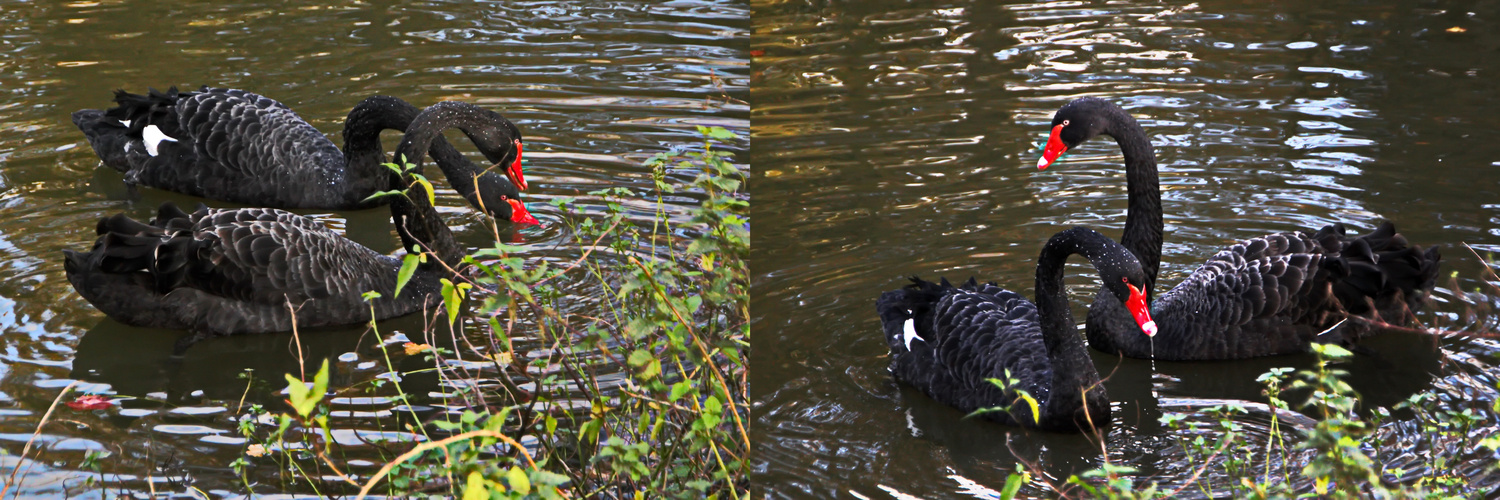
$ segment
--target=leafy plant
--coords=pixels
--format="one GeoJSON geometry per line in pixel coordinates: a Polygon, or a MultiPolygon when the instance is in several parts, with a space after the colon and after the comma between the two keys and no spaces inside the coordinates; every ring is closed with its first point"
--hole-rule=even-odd
{"type": "MultiPolygon", "coordinates": [[[[562,498],[600,495],[681,498],[749,498],[747,373],[749,358],[748,291],[749,215],[741,171],[719,144],[740,139],[720,127],[699,127],[706,140],[697,149],[656,154],[644,164],[652,170],[654,194],[614,188],[588,193],[588,200],[554,199],[583,255],[567,268],[526,260],[517,248],[499,241],[462,259],[474,276],[443,281],[442,293],[451,337],[461,340],[454,350],[409,342],[397,354],[425,356],[445,378],[466,379],[449,357],[486,362],[497,387],[458,389],[468,410],[407,429],[430,439],[392,457],[376,474],[358,481],[344,474],[328,452],[339,447],[301,429],[328,431],[328,365],[326,360],[310,385],[288,374],[288,413],[271,413],[254,405],[241,421],[249,453],[234,464],[242,476],[260,460],[276,459],[279,469],[317,490],[329,473],[366,494],[379,483],[387,496],[407,496],[439,490],[461,498],[562,498]],[[598,312],[573,313],[572,300],[557,284],[568,274],[581,275],[600,290],[598,312]],[[626,210],[626,200],[655,199],[655,214],[644,224],[626,210]],[[667,203],[685,196],[697,199],[684,222],[667,203]],[[517,352],[517,337],[541,342],[539,357],[517,352]],[[604,373],[611,366],[624,369],[624,381],[604,373]],[[259,422],[275,421],[274,431],[259,422]]],[[[342,391],[375,390],[392,381],[397,401],[410,401],[387,348],[381,350],[392,376],[342,391]]],[[[397,294],[427,255],[417,247],[406,255],[398,272],[397,294]]],[[[414,183],[432,196],[431,184],[417,176],[414,183]]],[[[387,166],[398,174],[416,176],[409,167],[387,166]]],[[[375,196],[408,196],[393,190],[375,196]]]]}

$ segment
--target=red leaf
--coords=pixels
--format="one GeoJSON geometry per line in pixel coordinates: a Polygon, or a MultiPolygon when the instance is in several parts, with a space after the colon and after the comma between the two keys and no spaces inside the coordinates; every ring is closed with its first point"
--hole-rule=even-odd
{"type": "Polygon", "coordinates": [[[75,410],[92,410],[111,408],[113,400],[105,396],[93,395],[84,395],[77,398],[73,401],[67,402],[66,405],[75,410]]]}

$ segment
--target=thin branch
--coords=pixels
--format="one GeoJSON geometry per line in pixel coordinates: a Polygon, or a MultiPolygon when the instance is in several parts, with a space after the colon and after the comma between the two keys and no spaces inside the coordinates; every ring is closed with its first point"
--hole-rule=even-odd
{"type": "Polygon", "coordinates": [[[21,469],[21,463],[29,452],[34,442],[39,435],[43,426],[47,423],[56,407],[63,397],[71,392],[71,391],[79,382],[75,380],[67,385],[55,398],[38,423],[34,432],[30,439],[26,442],[20,455],[17,457],[18,461],[6,482],[3,489],[0,489],[0,499],[4,498],[12,486],[16,484],[16,473],[21,469]]]}
{"type": "Polygon", "coordinates": [[[520,443],[499,432],[483,429],[463,433],[440,440],[421,444],[406,452],[384,466],[368,480],[357,496],[356,500],[364,499],[377,482],[390,473],[392,469],[410,459],[426,451],[434,448],[443,447],[451,443],[479,436],[494,437],[516,448],[525,459],[533,470],[539,470],[536,464],[520,443]]]}

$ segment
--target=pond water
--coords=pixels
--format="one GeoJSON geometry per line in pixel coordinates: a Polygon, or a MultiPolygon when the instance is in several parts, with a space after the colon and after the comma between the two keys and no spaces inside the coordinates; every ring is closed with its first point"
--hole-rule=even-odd
{"type": "MultiPolygon", "coordinates": [[[[88,249],[98,218],[122,212],[144,221],[166,199],[190,207],[203,200],[150,189],[128,192],[119,173],[102,166],[68,118],[75,109],[108,107],[113,89],[220,86],[250,90],[283,102],[335,141],[348,109],[368,95],[392,94],[424,107],[440,100],[463,100],[499,111],[519,126],[526,138],[527,205],[544,225],[517,230],[502,223],[502,239],[521,245],[529,262],[570,263],[582,253],[550,199],[575,196],[585,211],[600,211],[601,201],[586,192],[616,186],[649,193],[654,183],[642,162],[657,152],[703,143],[696,126],[722,126],[745,137],[749,132],[748,6],[731,1],[671,1],[421,2],[399,7],[364,3],[78,2],[8,3],[0,12],[0,124],[0,246],[8,254],[0,271],[0,445],[5,471],[21,466],[18,490],[23,497],[79,497],[85,453],[97,449],[113,454],[100,464],[111,492],[186,492],[191,488],[219,497],[245,492],[229,464],[245,452],[234,418],[244,404],[281,407],[283,375],[333,359],[334,389],[392,378],[379,346],[420,339],[421,317],[384,322],[378,335],[359,328],[301,333],[300,355],[290,334],[213,339],[195,345],[178,359],[170,355],[179,332],[132,328],[107,319],[78,296],[64,278],[61,249],[88,249]],[[61,406],[39,433],[24,461],[17,459],[54,399],[72,382],[81,390],[127,398],[114,410],[81,413],[61,406]]],[[[449,408],[450,383],[429,372],[404,377],[407,392],[418,396],[407,409],[385,394],[334,399],[334,438],[348,445],[350,471],[368,475],[391,457],[378,441],[420,439],[403,427],[403,408],[423,415],[449,408]]],[[[304,211],[380,252],[399,247],[384,208],[353,212],[304,211]]],[[[463,242],[472,249],[493,244],[492,227],[450,190],[439,190],[439,203],[463,242]]],[[[564,283],[575,312],[588,314],[603,292],[580,277],[564,283]]],[[[645,201],[630,206],[633,220],[648,225],[654,207],[645,201]]],[[[262,467],[251,476],[276,492],[278,471],[262,467]]],[[[672,217],[684,217],[694,197],[670,197],[672,217]]],[[[454,144],[482,162],[468,141],[450,134],[454,144]]],[[[423,368],[410,357],[398,370],[423,368]]],[[[398,138],[390,132],[387,152],[398,138]]]]}
{"type": "MultiPolygon", "coordinates": [[[[1271,232],[1318,228],[1338,221],[1363,232],[1388,219],[1415,244],[1442,246],[1442,275],[1422,322],[1444,333],[1388,332],[1364,344],[1371,351],[1346,366],[1364,407],[1387,406],[1429,389],[1446,409],[1487,408],[1495,399],[1500,343],[1464,334],[1496,330],[1486,264],[1463,244],[1484,255],[1500,249],[1500,134],[1496,7],[1469,2],[1233,2],[1223,1],[877,2],[754,2],[751,97],[757,187],[752,310],[757,352],[751,376],[757,483],[777,498],[992,498],[1019,461],[1039,462],[1054,483],[1103,463],[1100,444],[1085,437],[1025,431],[975,420],[892,381],[874,301],[909,276],[989,279],[1030,296],[1040,244],[1065,225],[1088,225],[1116,238],[1124,223],[1126,192],[1120,149],[1106,137],[1087,142],[1060,165],[1037,172],[1037,149],[1058,106],[1083,95],[1109,98],[1135,115],[1152,139],[1161,171],[1166,230],[1160,284],[1173,286],[1226,243],[1271,232]]],[[[1228,400],[1265,401],[1254,378],[1273,367],[1311,368],[1311,356],[1298,355],[1233,362],[1169,363],[1117,358],[1093,352],[1114,403],[1114,424],[1102,445],[1112,463],[1137,468],[1146,480],[1176,489],[1194,472],[1172,434],[1157,421],[1164,412],[1189,413],[1228,400]]],[[[1416,428],[1399,414],[1381,430],[1398,453],[1382,457],[1389,466],[1419,467],[1416,428]]],[[[1089,266],[1074,258],[1067,278],[1078,322],[1097,288],[1089,266]]],[[[1270,419],[1254,412],[1236,420],[1262,440],[1270,419]]],[[[1454,469],[1474,476],[1494,463],[1487,458],[1454,469]]],[[[1494,433],[1500,423],[1482,420],[1478,433],[1494,433]]]]}

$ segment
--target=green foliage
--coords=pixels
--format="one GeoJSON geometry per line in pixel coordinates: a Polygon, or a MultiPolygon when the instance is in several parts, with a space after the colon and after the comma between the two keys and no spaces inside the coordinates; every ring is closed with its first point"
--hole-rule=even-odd
{"type": "Polygon", "coordinates": [[[398,271],[397,281],[394,293],[397,297],[414,274],[419,264],[425,255],[418,248],[413,248],[411,253],[406,254],[403,258],[402,264],[398,271]]]}
{"type": "Polygon", "coordinates": [[[315,376],[312,387],[308,387],[305,383],[289,374],[285,376],[288,382],[287,390],[289,395],[289,402],[298,415],[305,419],[311,417],[313,411],[325,396],[328,387],[329,367],[328,361],[325,359],[315,376]]]}
{"type": "MultiPolygon", "coordinates": [[[[1039,425],[1040,421],[1039,405],[1036,399],[1025,389],[1014,388],[1019,384],[1019,380],[1014,377],[1007,368],[1004,373],[1004,378],[991,378],[986,380],[1003,391],[1013,394],[1013,399],[1010,405],[977,409],[964,417],[969,418],[992,412],[1002,412],[1011,413],[1013,407],[1016,403],[1025,402],[1034,421],[1039,425]]],[[[1025,417],[1012,414],[1013,418],[1017,419],[1025,417]]]]}
{"type": "Polygon", "coordinates": [[[1389,412],[1378,408],[1365,418],[1358,413],[1359,396],[1345,381],[1349,373],[1334,366],[1353,355],[1338,345],[1313,344],[1318,363],[1313,369],[1294,372],[1291,368],[1276,368],[1260,376],[1272,412],[1269,437],[1263,442],[1253,442],[1235,418],[1247,412],[1242,406],[1228,405],[1201,409],[1200,416],[1209,416],[1210,423],[1189,424],[1188,415],[1171,413],[1161,416],[1161,425],[1173,431],[1186,458],[1195,469],[1194,482],[1169,489],[1153,483],[1146,490],[1138,490],[1131,470],[1106,463],[1103,467],[1070,477],[1068,483],[1094,498],[1166,498],[1192,486],[1204,497],[1261,498],[1298,498],[1314,495],[1320,498],[1465,498],[1483,495],[1485,491],[1452,472],[1454,450],[1500,447],[1500,439],[1473,432],[1500,412],[1500,403],[1494,404],[1488,416],[1470,408],[1462,410],[1440,409],[1433,393],[1420,393],[1395,408],[1415,414],[1422,438],[1430,440],[1422,465],[1415,471],[1385,470],[1379,459],[1384,443],[1374,432],[1389,412]],[[1289,437],[1276,411],[1291,409],[1282,396],[1288,391],[1307,392],[1307,400],[1299,407],[1317,416],[1316,424],[1289,437]],[[1211,483],[1203,477],[1212,469],[1230,480],[1211,483]],[[1304,461],[1299,468],[1286,463],[1292,456],[1304,461]],[[1254,456],[1264,461],[1263,469],[1251,466],[1254,456]]]}
{"type": "MultiPolygon", "coordinates": [[[[473,379],[440,358],[457,357],[490,362],[496,387],[456,389],[470,407],[456,416],[403,427],[427,438],[401,458],[394,448],[377,493],[397,497],[432,495],[459,498],[749,498],[748,371],[749,355],[748,292],[749,214],[742,172],[719,142],[741,140],[724,128],[699,127],[705,139],[697,150],[657,154],[647,162],[656,190],[644,193],[618,187],[593,192],[581,199],[552,199],[566,215],[565,221],[583,256],[567,268],[524,257],[519,248],[501,243],[474,252],[463,261],[478,277],[443,279],[441,294],[453,333],[429,338],[462,336],[455,350],[413,343],[381,350],[391,375],[345,391],[395,390],[395,401],[410,402],[391,355],[424,355],[447,380],[473,379]],[[576,313],[576,301],[558,282],[582,279],[600,291],[587,315],[576,313]],[[641,199],[655,200],[654,218],[628,212],[641,199]],[[544,344],[532,353],[517,353],[512,338],[544,344]],[[668,195],[677,203],[689,196],[698,202],[689,208],[668,207],[668,195]]],[[[254,406],[241,421],[241,433],[251,439],[245,456],[233,464],[253,493],[248,473],[270,459],[287,481],[301,481],[322,495],[328,477],[342,477],[337,444],[327,442],[327,361],[310,387],[288,375],[289,413],[272,413],[254,406]]],[[[396,279],[398,295],[426,254],[414,247],[405,257],[396,279]]],[[[431,196],[431,187],[408,166],[387,165],[394,173],[409,175],[431,196]]],[[[356,490],[363,485],[347,476],[341,488],[356,490]]]]}

